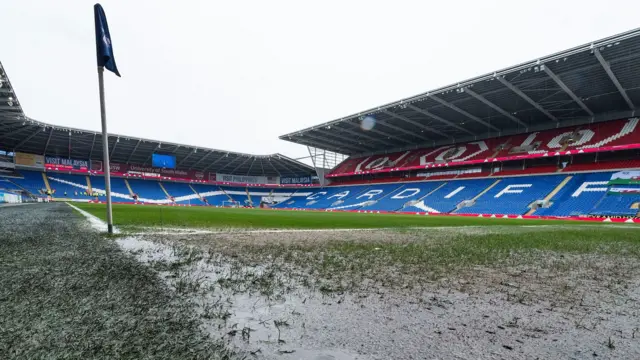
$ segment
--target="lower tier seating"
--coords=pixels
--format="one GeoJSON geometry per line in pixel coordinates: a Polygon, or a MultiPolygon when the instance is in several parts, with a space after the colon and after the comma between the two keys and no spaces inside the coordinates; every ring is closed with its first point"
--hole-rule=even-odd
{"type": "MultiPolygon", "coordinates": [[[[230,206],[235,202],[241,206],[258,206],[263,203],[272,204],[272,208],[287,209],[421,212],[468,214],[531,214],[543,216],[637,216],[640,205],[640,171],[627,170],[603,172],[570,174],[563,172],[547,175],[500,177],[496,174],[483,178],[462,178],[377,184],[344,185],[319,188],[305,188],[291,189],[262,187],[248,188],[149,180],[117,178],[111,178],[113,202],[230,206]]],[[[0,177],[0,189],[27,192],[42,196],[50,192],[51,198],[78,201],[105,200],[105,185],[103,177],[49,172],[20,171],[20,177],[0,177]]]]}

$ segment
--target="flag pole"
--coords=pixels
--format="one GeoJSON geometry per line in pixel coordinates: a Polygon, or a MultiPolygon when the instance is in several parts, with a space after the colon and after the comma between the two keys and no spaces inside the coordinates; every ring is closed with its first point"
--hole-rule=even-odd
{"type": "Polygon", "coordinates": [[[103,146],[103,169],[105,181],[105,186],[107,202],[107,215],[108,233],[113,234],[112,204],[111,197],[110,170],[109,158],[107,125],[104,89],[104,66],[98,66],[99,91],[100,99],[103,146]]]}

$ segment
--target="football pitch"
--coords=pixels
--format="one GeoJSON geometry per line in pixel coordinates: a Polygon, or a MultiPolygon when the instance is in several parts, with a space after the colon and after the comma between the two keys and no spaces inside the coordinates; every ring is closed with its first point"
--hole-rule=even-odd
{"type": "MultiPolygon", "coordinates": [[[[600,225],[596,223],[556,220],[514,219],[444,216],[430,216],[410,214],[389,214],[342,212],[279,210],[236,208],[192,207],[180,207],[145,205],[127,205],[117,204],[113,206],[114,225],[124,227],[188,227],[192,228],[295,229],[395,229],[429,227],[488,226],[583,225],[600,225]]],[[[106,208],[105,204],[75,203],[74,205],[102,219],[106,219],[106,208]]]]}
{"type": "MultiPolygon", "coordinates": [[[[417,354],[431,353],[446,359],[452,350],[445,344],[459,344],[469,354],[459,358],[483,358],[487,351],[506,359],[547,358],[570,358],[574,354],[640,355],[636,315],[640,310],[640,229],[639,225],[592,222],[415,215],[143,205],[114,205],[114,224],[122,233],[105,239],[105,244],[116,242],[127,255],[134,257],[156,273],[179,298],[194,306],[200,321],[215,339],[223,338],[232,350],[244,354],[264,354],[266,359],[369,359],[359,354],[378,353],[370,359],[413,358],[417,354]]],[[[100,219],[105,219],[105,204],[73,204],[100,219]]]]}

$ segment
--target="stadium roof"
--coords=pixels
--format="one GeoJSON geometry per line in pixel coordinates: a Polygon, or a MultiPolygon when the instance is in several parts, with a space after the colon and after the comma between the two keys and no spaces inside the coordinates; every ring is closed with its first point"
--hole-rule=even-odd
{"type": "Polygon", "coordinates": [[[283,140],[349,155],[387,152],[470,141],[504,135],[508,135],[634,116],[640,104],[640,28],[627,32],[454,84],[309,128],[281,136],[283,140]],[[362,130],[361,123],[368,115],[375,119],[375,127],[369,130],[362,130]]]}
{"type": "MultiPolygon", "coordinates": [[[[253,155],[173,143],[115,134],[109,134],[109,157],[112,162],[151,166],[151,156],[154,152],[175,155],[177,168],[239,175],[266,176],[295,176],[315,174],[315,168],[280,154],[264,155],[253,155]]],[[[81,159],[102,160],[102,134],[97,132],[53,125],[33,120],[25,115],[3,67],[0,62],[0,149],[30,153],[81,159]]]]}

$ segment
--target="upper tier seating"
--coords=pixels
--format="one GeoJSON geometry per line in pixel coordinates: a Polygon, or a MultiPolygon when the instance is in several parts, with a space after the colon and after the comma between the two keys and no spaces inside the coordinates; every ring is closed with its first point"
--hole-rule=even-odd
{"type": "Polygon", "coordinates": [[[349,158],[337,166],[329,175],[344,175],[364,172],[387,171],[398,168],[423,168],[429,165],[435,165],[447,163],[452,164],[465,161],[483,161],[487,159],[526,156],[550,152],[587,150],[600,148],[633,144],[640,144],[640,126],[638,126],[638,118],[627,119],[563,128],[512,136],[475,141],[463,144],[441,146],[433,148],[414,150],[355,158],[349,158]]]}

